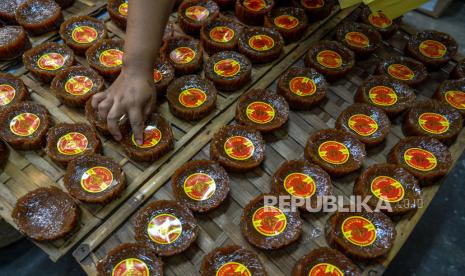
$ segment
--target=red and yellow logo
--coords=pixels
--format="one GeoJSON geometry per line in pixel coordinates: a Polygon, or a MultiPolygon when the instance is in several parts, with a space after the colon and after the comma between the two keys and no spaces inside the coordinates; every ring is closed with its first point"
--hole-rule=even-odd
{"type": "Polygon", "coordinates": [[[370,42],[368,37],[364,34],[360,32],[349,32],[345,35],[345,39],[348,44],[355,47],[364,48],[368,47],[370,42]]]}
{"type": "Polygon", "coordinates": [[[68,155],[75,155],[79,154],[83,152],[87,149],[88,145],[88,140],[86,136],[80,133],[76,132],[72,132],[60,137],[60,138],[57,143],[57,149],[61,154],[68,155]]]}
{"type": "Polygon", "coordinates": [[[236,60],[232,59],[224,59],[226,60],[221,60],[217,62],[214,66],[214,72],[218,75],[224,77],[233,77],[237,75],[240,71],[241,67],[240,63],[236,60]]]}
{"type": "Polygon", "coordinates": [[[255,229],[261,234],[265,236],[276,236],[282,233],[286,229],[287,223],[287,217],[280,209],[273,206],[265,206],[261,207],[255,211],[252,217],[252,223],[255,229]]]}
{"type": "Polygon", "coordinates": [[[15,88],[7,84],[0,84],[0,106],[4,106],[7,105],[14,99],[16,92],[15,88]]]}
{"type": "Polygon", "coordinates": [[[420,53],[427,57],[435,59],[436,58],[440,58],[444,57],[447,51],[447,47],[442,43],[438,41],[434,40],[425,40],[420,44],[419,49],[420,53]]]}
{"type": "Polygon", "coordinates": [[[404,65],[400,64],[391,64],[388,68],[388,73],[393,77],[400,80],[405,81],[411,80],[415,77],[415,73],[408,67],[404,65]]]}
{"type": "Polygon", "coordinates": [[[294,77],[289,83],[289,88],[291,92],[297,95],[302,97],[309,96],[313,95],[316,91],[317,87],[314,81],[311,79],[307,77],[294,77]]]}
{"type": "Polygon", "coordinates": [[[186,17],[187,17],[192,20],[197,21],[201,21],[205,20],[209,17],[209,13],[210,14],[208,9],[202,6],[192,6],[188,8],[187,8],[185,12],[186,17]]]}
{"type": "Polygon", "coordinates": [[[10,128],[11,132],[18,136],[23,136],[23,137],[32,135],[39,127],[40,125],[40,119],[37,115],[30,113],[23,113],[16,116],[11,120],[10,124],[10,128]]]}
{"type": "Polygon", "coordinates": [[[114,67],[121,66],[123,61],[123,53],[121,50],[115,49],[109,49],[102,52],[99,57],[99,60],[101,64],[107,67],[114,67]]]}
{"type": "Polygon", "coordinates": [[[147,230],[149,238],[156,243],[161,244],[170,244],[174,242],[181,236],[182,232],[182,224],[180,220],[176,216],[169,214],[160,214],[151,219],[151,221],[149,222],[147,230]]]}
{"type": "Polygon", "coordinates": [[[125,259],[120,262],[114,267],[112,272],[112,276],[127,276],[131,275],[138,276],[149,276],[150,272],[148,267],[142,260],[135,258],[127,258],[129,259],[125,259]]]}
{"type": "Polygon", "coordinates": [[[196,54],[196,52],[192,49],[188,47],[180,47],[173,50],[170,54],[170,59],[174,62],[178,64],[186,64],[190,62],[195,58],[196,54]]]}
{"type": "Polygon", "coordinates": [[[230,41],[234,38],[235,34],[234,30],[228,27],[224,26],[217,26],[212,29],[209,34],[211,39],[216,42],[222,43],[226,43],[230,41]]]}
{"type": "Polygon", "coordinates": [[[328,263],[320,263],[314,266],[313,266],[308,275],[309,276],[344,276],[344,274],[338,267],[328,263]]]}
{"type": "Polygon", "coordinates": [[[252,274],[248,268],[244,265],[240,263],[236,262],[228,262],[224,264],[216,271],[216,276],[252,276],[252,274]]]}
{"type": "Polygon", "coordinates": [[[153,126],[147,126],[144,131],[143,137],[144,140],[142,145],[138,145],[135,140],[134,134],[132,134],[132,140],[133,144],[140,148],[148,148],[155,147],[160,141],[162,137],[162,133],[161,132],[157,127],[153,126]]]}
{"type": "Polygon", "coordinates": [[[83,44],[90,43],[96,40],[98,36],[98,33],[96,29],[92,27],[88,26],[78,26],[73,29],[71,36],[74,41],[78,43],[83,44]]]}
{"type": "Polygon", "coordinates": [[[243,2],[243,6],[252,11],[260,11],[266,9],[268,6],[266,1],[264,0],[244,0],[243,2]]]}
{"type": "Polygon", "coordinates": [[[188,108],[196,108],[200,106],[206,101],[207,97],[206,93],[202,90],[197,88],[190,88],[183,90],[179,95],[179,102],[184,106],[188,108]]]}
{"type": "Polygon", "coordinates": [[[318,63],[325,67],[330,68],[338,68],[342,66],[342,58],[337,52],[330,50],[323,50],[317,54],[317,59],[318,63]]]}
{"type": "Polygon", "coordinates": [[[350,242],[356,245],[361,246],[368,246],[372,244],[376,240],[377,234],[376,228],[374,224],[366,218],[359,216],[352,216],[346,219],[345,219],[341,226],[344,237],[350,242]]]}
{"type": "Polygon", "coordinates": [[[288,15],[280,15],[274,19],[274,24],[278,27],[284,29],[292,29],[298,26],[299,22],[299,21],[296,17],[288,15]]]}
{"type": "Polygon", "coordinates": [[[265,124],[270,122],[274,119],[275,115],[275,111],[273,107],[270,105],[264,102],[252,102],[247,106],[246,110],[246,114],[249,120],[250,120],[255,123],[261,124],[265,124]]]}
{"type": "Polygon", "coordinates": [[[385,86],[378,86],[371,88],[369,92],[369,97],[372,102],[377,105],[382,106],[391,106],[393,105],[397,102],[398,98],[396,93],[392,88],[385,86]]]}
{"type": "Polygon", "coordinates": [[[158,83],[162,80],[163,76],[161,72],[159,70],[155,69],[154,70],[153,75],[154,83],[158,83]]]}
{"type": "Polygon", "coordinates": [[[349,128],[359,135],[364,136],[369,136],[375,133],[378,129],[378,125],[376,121],[372,118],[369,116],[362,114],[358,114],[351,116],[348,121],[348,124],[349,128]]]}
{"type": "Polygon", "coordinates": [[[90,193],[99,193],[105,191],[113,182],[113,174],[108,168],[99,166],[100,167],[94,167],[87,170],[81,177],[81,187],[86,191],[90,193]]]}
{"type": "Polygon", "coordinates": [[[368,18],[369,22],[375,27],[382,29],[384,29],[390,27],[392,24],[393,23],[391,19],[386,16],[387,15],[380,11],[379,12],[375,12],[370,14],[368,18]]]}
{"type": "Polygon", "coordinates": [[[437,167],[437,160],[434,154],[426,150],[419,148],[408,148],[404,153],[404,159],[407,165],[417,170],[424,171],[430,171],[437,167]]]}
{"type": "Polygon", "coordinates": [[[311,176],[301,173],[290,173],[285,179],[283,183],[285,189],[290,195],[301,198],[308,198],[314,195],[316,191],[316,186],[315,182],[311,176]]]}
{"type": "Polygon", "coordinates": [[[214,180],[210,175],[203,173],[195,173],[188,176],[184,182],[183,187],[185,192],[188,197],[192,199],[197,201],[201,201],[206,200],[213,196],[216,190],[216,184],[214,180]]]}
{"type": "Polygon", "coordinates": [[[314,9],[323,7],[325,5],[325,1],[323,0],[301,0],[301,4],[306,8],[310,9],[314,9]]]}
{"type": "Polygon", "coordinates": [[[419,117],[418,121],[421,128],[425,131],[429,133],[436,134],[441,134],[446,132],[449,130],[450,124],[447,118],[439,114],[435,113],[424,113],[419,116],[419,117]]]}
{"type": "Polygon", "coordinates": [[[318,151],[319,156],[325,161],[332,164],[339,165],[346,163],[350,156],[350,153],[347,147],[343,144],[339,142],[335,141],[325,141],[319,146],[318,151]]]}
{"type": "Polygon", "coordinates": [[[40,69],[50,71],[57,70],[63,67],[65,63],[65,59],[62,54],[56,53],[47,53],[43,55],[38,59],[37,64],[40,69]]]}
{"type": "Polygon", "coordinates": [[[83,95],[89,92],[93,87],[93,82],[91,79],[86,76],[74,76],[68,80],[65,84],[65,91],[72,95],[78,96],[83,95]]]}
{"type": "Polygon", "coordinates": [[[224,145],[224,149],[226,154],[230,157],[236,160],[246,160],[252,157],[254,153],[255,149],[254,145],[251,140],[245,137],[241,136],[234,136],[227,139],[224,145]]]}
{"type": "Polygon", "coordinates": [[[253,49],[257,51],[266,51],[272,49],[275,45],[275,41],[270,37],[269,36],[260,34],[261,35],[256,35],[252,36],[249,40],[249,46],[253,49]]]}
{"type": "Polygon", "coordinates": [[[118,11],[121,15],[126,16],[127,16],[128,12],[128,4],[129,3],[125,2],[123,3],[119,6],[118,11]]]}
{"type": "MultiPolygon", "coordinates": [[[[447,91],[444,96],[446,101],[453,107],[461,110],[465,110],[465,92],[459,91],[447,91]]],[[[1,104],[1,94],[0,96],[0,106],[1,104]]],[[[1,92],[1,87],[0,90],[1,92]]]]}
{"type": "Polygon", "coordinates": [[[405,193],[404,188],[399,181],[387,176],[379,176],[372,180],[371,185],[371,192],[378,198],[385,201],[393,203],[399,201],[403,199],[405,193]]]}

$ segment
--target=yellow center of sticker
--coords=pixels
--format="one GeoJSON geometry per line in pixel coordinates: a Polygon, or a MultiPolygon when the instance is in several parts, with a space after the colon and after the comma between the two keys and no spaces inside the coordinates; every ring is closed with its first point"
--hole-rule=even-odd
{"type": "Polygon", "coordinates": [[[276,236],[282,233],[286,229],[287,223],[287,218],[285,214],[280,209],[273,206],[263,206],[255,211],[252,217],[252,223],[255,229],[261,234],[265,236],[271,237],[276,236]]]}
{"type": "Polygon", "coordinates": [[[344,220],[341,227],[342,228],[342,232],[345,238],[350,242],[356,245],[361,246],[368,246],[372,244],[376,240],[377,236],[377,231],[375,225],[369,220],[363,217],[359,216],[351,216],[344,220]]]}
{"type": "Polygon", "coordinates": [[[184,90],[179,94],[178,101],[184,106],[188,108],[196,108],[200,106],[205,102],[207,98],[207,94],[202,90],[198,88],[189,88],[184,90]]]}
{"type": "Polygon", "coordinates": [[[60,137],[60,138],[57,143],[57,149],[61,154],[68,155],[75,155],[79,154],[83,152],[87,149],[88,145],[88,140],[86,136],[80,133],[76,132],[72,132],[60,137]]]}
{"type": "Polygon", "coordinates": [[[206,200],[213,196],[216,190],[216,184],[214,180],[210,175],[203,173],[195,173],[188,176],[184,182],[183,187],[185,192],[188,197],[192,199],[197,201],[201,201],[206,200]]]}
{"type": "Polygon", "coordinates": [[[301,0],[301,3],[305,8],[312,9],[322,8],[325,5],[325,1],[323,0],[301,0]]]}
{"type": "Polygon", "coordinates": [[[376,121],[372,118],[371,117],[364,114],[355,114],[349,118],[348,123],[349,128],[355,132],[357,134],[363,136],[369,136],[375,133],[378,129],[378,125],[376,121]]]}
{"type": "Polygon", "coordinates": [[[16,94],[16,92],[15,88],[7,84],[0,84],[0,106],[5,106],[12,102],[16,94]]]}
{"type": "Polygon", "coordinates": [[[57,70],[63,67],[65,63],[65,59],[62,54],[56,53],[46,53],[39,58],[37,62],[38,67],[43,70],[50,71],[57,70]]]}
{"type": "Polygon", "coordinates": [[[114,67],[121,66],[123,61],[123,53],[121,50],[115,49],[109,49],[102,52],[99,57],[99,60],[102,65],[108,67],[114,67]]]}
{"type": "Polygon", "coordinates": [[[369,46],[369,38],[364,34],[360,32],[349,32],[345,35],[345,39],[348,44],[352,46],[361,48],[365,48],[369,46]]]}
{"type": "Polygon", "coordinates": [[[343,164],[347,162],[350,156],[350,153],[347,147],[343,144],[339,142],[335,141],[326,141],[319,145],[318,152],[319,156],[325,161],[332,164],[339,165],[343,164]]]}
{"type": "Polygon", "coordinates": [[[123,3],[119,6],[118,11],[121,15],[126,16],[127,16],[128,12],[128,4],[129,3],[125,2],[123,3]]]}
{"type": "Polygon", "coordinates": [[[160,214],[151,219],[148,225],[147,230],[148,235],[151,240],[156,243],[161,244],[170,244],[174,242],[181,236],[182,232],[182,224],[180,220],[176,216],[169,214],[160,214]]]}
{"type": "Polygon", "coordinates": [[[214,72],[218,75],[224,77],[233,77],[237,75],[240,71],[241,70],[241,66],[239,62],[237,60],[233,59],[224,59],[226,60],[221,60],[217,62],[214,66],[214,72]]]}
{"type": "Polygon", "coordinates": [[[89,92],[93,87],[93,82],[91,79],[86,76],[74,76],[68,80],[65,84],[65,91],[72,95],[76,96],[80,96],[85,94],[89,92]]]}
{"type": "Polygon", "coordinates": [[[244,0],[243,2],[243,6],[252,11],[261,11],[267,8],[268,6],[267,2],[264,0],[244,0]]]}
{"type": "Polygon", "coordinates": [[[408,148],[404,153],[404,159],[406,163],[406,164],[415,169],[421,171],[430,171],[437,167],[437,160],[434,154],[426,150],[419,148],[408,148]]]}
{"type": "Polygon", "coordinates": [[[372,180],[370,188],[373,195],[382,200],[393,203],[397,202],[403,199],[405,193],[404,188],[400,182],[390,177],[386,176],[379,176],[372,180]]]}
{"type": "Polygon", "coordinates": [[[408,67],[404,65],[400,64],[393,64],[388,67],[388,74],[397,79],[404,81],[412,80],[415,76],[415,73],[408,67]]]}
{"type": "Polygon", "coordinates": [[[309,272],[308,276],[344,276],[344,274],[338,267],[328,263],[320,263],[314,266],[313,266],[309,272]]]}
{"type": "Polygon", "coordinates": [[[317,88],[315,82],[311,79],[307,77],[302,77],[298,76],[300,77],[294,77],[289,83],[289,88],[291,92],[297,95],[302,97],[309,96],[313,95],[316,92],[317,88]]]}
{"type": "Polygon", "coordinates": [[[32,113],[23,113],[14,117],[10,122],[10,128],[11,132],[18,136],[22,136],[23,137],[32,135],[39,128],[40,124],[40,118],[36,115],[32,113]]]}
{"type": "Polygon", "coordinates": [[[377,105],[382,106],[391,106],[393,105],[397,102],[398,98],[396,93],[392,88],[385,86],[378,86],[371,88],[369,92],[369,97],[372,102],[377,105]]]}
{"type": "Polygon", "coordinates": [[[317,59],[318,63],[325,67],[333,69],[338,68],[342,66],[342,58],[337,52],[330,50],[323,50],[317,54],[317,59]]]}
{"type": "Polygon", "coordinates": [[[90,193],[99,193],[104,191],[110,187],[114,180],[112,172],[108,168],[99,166],[100,167],[94,167],[87,170],[81,177],[81,187],[86,191],[90,193]]]}
{"type": "Polygon", "coordinates": [[[379,12],[375,12],[370,14],[368,18],[369,21],[371,25],[378,28],[383,29],[390,27],[392,24],[393,23],[391,19],[386,16],[387,15],[380,11],[379,12]]]}
{"type": "Polygon", "coordinates": [[[298,26],[299,22],[299,21],[296,17],[288,15],[280,15],[274,19],[274,24],[278,27],[284,29],[293,29],[298,26]]]}
{"type": "Polygon", "coordinates": [[[180,47],[173,50],[170,54],[170,58],[174,63],[181,64],[185,64],[189,63],[195,58],[196,54],[196,52],[192,49],[188,47],[180,47]]]}
{"type": "Polygon", "coordinates": [[[162,80],[163,76],[163,75],[159,70],[155,69],[154,70],[153,75],[154,83],[158,83],[162,80]]]}
{"type": "Polygon", "coordinates": [[[78,43],[83,44],[91,43],[97,39],[98,35],[98,33],[96,29],[92,27],[88,26],[77,26],[77,27],[73,29],[71,36],[74,41],[78,43]]]}
{"type": "Polygon", "coordinates": [[[258,102],[253,102],[248,105],[246,109],[246,114],[249,120],[250,120],[255,123],[261,124],[265,124],[270,122],[274,119],[275,115],[275,111],[273,107],[269,104],[264,102],[260,102],[256,101],[258,102]]]}
{"type": "Polygon", "coordinates": [[[447,118],[439,114],[435,113],[424,113],[419,116],[419,117],[418,121],[421,128],[425,131],[432,134],[442,134],[448,131],[450,126],[450,124],[447,118]]]}
{"type": "Polygon", "coordinates": [[[285,179],[283,183],[285,189],[290,195],[301,198],[308,198],[314,195],[316,191],[316,186],[315,182],[312,177],[306,174],[300,173],[290,173],[285,179]]]}
{"type": "MultiPolygon", "coordinates": [[[[465,92],[459,91],[447,91],[444,96],[447,103],[448,103],[453,107],[461,110],[465,110],[465,92]]],[[[0,96],[0,106],[1,104],[1,94],[0,96]]],[[[1,92],[1,87],[0,90],[1,92]]]]}
{"type": "Polygon", "coordinates": [[[233,159],[238,160],[246,160],[252,157],[254,153],[255,148],[254,145],[251,140],[245,137],[241,136],[234,136],[227,139],[224,145],[224,149],[226,154],[233,159]]]}
{"type": "Polygon", "coordinates": [[[271,49],[275,46],[275,42],[272,38],[267,35],[258,34],[260,35],[255,35],[250,38],[249,41],[249,46],[253,49],[260,52],[265,51],[267,51],[271,49]]]}
{"type": "Polygon", "coordinates": [[[434,40],[424,40],[419,46],[419,50],[421,54],[432,59],[441,58],[445,56],[447,51],[447,47],[442,43],[438,41],[434,40]]]}
{"type": "Polygon", "coordinates": [[[234,38],[235,34],[234,30],[228,27],[224,26],[217,26],[212,29],[209,34],[211,39],[216,42],[222,43],[226,43],[230,41],[234,38]]]}
{"type": "Polygon", "coordinates": [[[140,148],[151,148],[156,146],[160,141],[162,137],[162,133],[161,132],[157,127],[153,126],[147,126],[144,131],[143,136],[143,144],[139,145],[136,143],[134,134],[132,134],[132,140],[133,144],[140,148]]]}
{"type": "Polygon", "coordinates": [[[188,8],[187,8],[185,12],[186,17],[187,17],[192,20],[197,21],[201,21],[205,20],[209,17],[209,13],[210,14],[208,9],[202,6],[192,6],[188,8]]]}
{"type": "Polygon", "coordinates": [[[121,261],[113,268],[112,272],[112,276],[148,276],[150,275],[150,271],[148,267],[142,260],[135,258],[129,258],[121,261]]]}
{"type": "Polygon", "coordinates": [[[240,263],[236,262],[228,262],[224,264],[216,271],[216,276],[252,276],[252,274],[248,268],[244,265],[240,263]]]}

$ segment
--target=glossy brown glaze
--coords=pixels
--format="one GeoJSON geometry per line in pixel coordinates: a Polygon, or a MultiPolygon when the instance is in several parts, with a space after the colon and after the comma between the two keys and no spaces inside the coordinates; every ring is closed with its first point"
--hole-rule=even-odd
{"type": "Polygon", "coordinates": [[[108,252],[106,256],[97,263],[97,276],[109,276],[132,275],[142,275],[163,276],[163,264],[160,258],[148,247],[140,244],[130,243],[123,243],[108,252]],[[127,266],[127,261],[130,261],[131,265],[127,266]]]}
{"type": "Polygon", "coordinates": [[[283,50],[284,41],[280,33],[274,29],[261,27],[252,27],[244,30],[239,38],[238,46],[239,52],[243,54],[249,58],[252,63],[267,63],[275,60],[280,57],[283,50]]]}
{"type": "Polygon", "coordinates": [[[19,26],[7,26],[3,27],[0,27],[0,61],[11,60],[21,57],[23,53],[27,50],[31,48],[31,44],[29,38],[23,28],[19,26]]]}
{"type": "Polygon", "coordinates": [[[160,51],[161,55],[164,60],[168,60],[173,66],[175,68],[176,74],[180,75],[193,74],[201,70],[203,63],[203,51],[199,41],[190,37],[186,36],[181,36],[177,37],[173,37],[166,39],[160,51]]]}
{"type": "Polygon", "coordinates": [[[408,110],[404,119],[403,130],[406,136],[428,136],[436,139],[448,145],[452,144],[458,136],[463,124],[463,120],[461,114],[456,110],[448,105],[435,100],[421,100],[423,101],[418,101],[408,110]]]}
{"type": "Polygon", "coordinates": [[[329,274],[326,269],[328,268],[333,269],[328,264],[334,267],[332,273],[337,275],[352,276],[360,276],[361,273],[358,267],[348,258],[340,252],[334,249],[326,247],[321,247],[313,250],[305,256],[301,257],[295,265],[292,271],[292,276],[314,276],[325,275],[329,274]]]}
{"type": "Polygon", "coordinates": [[[28,237],[38,241],[46,241],[55,240],[64,237],[76,227],[79,217],[79,209],[71,197],[56,187],[49,187],[47,188],[39,188],[30,192],[18,199],[12,213],[12,217],[20,232],[28,237]]]}
{"type": "Polygon", "coordinates": [[[219,16],[219,8],[215,1],[209,0],[187,0],[182,2],[178,9],[178,23],[182,30],[187,34],[194,35],[198,35],[203,25],[207,24],[219,16]]]}
{"type": "Polygon", "coordinates": [[[421,63],[411,58],[399,56],[392,56],[385,59],[381,60],[376,70],[376,73],[385,75],[395,80],[403,82],[408,85],[414,87],[418,85],[424,81],[428,77],[428,73],[425,66],[421,63]]]}
{"type": "Polygon", "coordinates": [[[15,25],[17,24],[15,16],[15,12],[19,5],[20,5],[26,1],[27,0],[2,0],[4,1],[0,1],[0,21],[4,22],[6,26],[7,25],[15,25]]]}
{"type": "Polygon", "coordinates": [[[376,12],[372,12],[369,7],[365,6],[360,14],[360,20],[366,24],[370,25],[375,28],[381,34],[383,38],[387,39],[396,33],[402,23],[402,17],[396,18],[394,21],[387,17],[387,15],[381,11],[376,12]]]}
{"type": "Polygon", "coordinates": [[[21,79],[11,74],[7,73],[0,73],[0,112],[5,109],[17,103],[25,101],[29,98],[29,93],[27,88],[21,79]]]}
{"type": "Polygon", "coordinates": [[[336,33],[337,40],[343,44],[354,52],[358,58],[366,58],[378,50],[382,45],[381,36],[377,30],[373,27],[369,25],[362,23],[350,22],[342,24],[337,28],[336,33]]]}
{"type": "Polygon", "coordinates": [[[456,79],[465,78],[465,59],[464,59],[460,62],[459,62],[451,73],[451,77],[456,79]]]}
{"type": "Polygon", "coordinates": [[[226,170],[236,172],[242,172],[254,169],[262,163],[265,157],[265,143],[260,132],[259,132],[248,127],[236,125],[232,125],[230,126],[224,126],[213,136],[210,147],[210,158],[219,162],[226,170]]]}
{"type": "Polygon", "coordinates": [[[90,154],[92,155],[83,155],[69,162],[64,178],[64,184],[69,194],[73,197],[83,202],[98,204],[105,204],[117,198],[124,190],[126,186],[126,180],[125,175],[120,165],[115,162],[110,158],[105,156],[90,154]]]}
{"type": "Polygon", "coordinates": [[[165,96],[168,85],[174,80],[175,75],[175,71],[173,66],[167,61],[158,60],[155,65],[154,68],[154,82],[158,97],[165,96]]]}
{"type": "Polygon", "coordinates": [[[65,43],[69,47],[78,55],[84,55],[87,49],[94,44],[97,40],[107,38],[107,30],[105,25],[102,21],[89,16],[77,16],[71,18],[67,20],[61,25],[59,33],[61,37],[65,43]]]}
{"type": "Polygon", "coordinates": [[[34,102],[24,101],[10,106],[0,112],[0,137],[13,148],[19,150],[33,150],[40,149],[45,143],[45,137],[52,123],[52,119],[47,109],[43,106],[34,102]]]}
{"type": "Polygon", "coordinates": [[[293,0],[294,6],[300,7],[304,9],[308,17],[308,20],[311,22],[322,20],[328,17],[336,4],[337,0],[293,0]]]}
{"type": "Polygon", "coordinates": [[[126,0],[108,0],[107,9],[109,15],[114,24],[125,31],[127,23],[128,1],[126,0]]]}
{"type": "Polygon", "coordinates": [[[63,16],[61,8],[55,1],[51,0],[27,0],[18,7],[15,12],[15,17],[17,22],[30,34],[35,36],[47,33],[51,31],[58,30],[60,25],[63,21],[63,16]]]}
{"type": "Polygon", "coordinates": [[[226,51],[224,52],[219,52],[210,57],[205,65],[204,72],[206,78],[212,81],[217,89],[225,91],[235,91],[240,89],[250,82],[252,70],[252,64],[248,58],[239,53],[231,51],[226,51]]]}
{"type": "Polygon", "coordinates": [[[434,97],[440,101],[459,111],[462,115],[462,117],[465,116],[465,78],[455,80],[447,80],[441,83],[441,84],[436,91],[434,97]]]}
{"type": "Polygon", "coordinates": [[[201,40],[203,48],[207,53],[212,54],[222,51],[236,51],[238,46],[238,42],[239,36],[243,29],[241,25],[234,21],[230,19],[224,18],[218,18],[208,23],[204,24],[201,30],[200,35],[201,40]]]}
{"type": "Polygon", "coordinates": [[[50,83],[57,74],[63,70],[73,65],[75,60],[73,51],[67,47],[65,45],[53,42],[46,42],[35,47],[25,52],[22,58],[25,66],[35,77],[46,83],[50,83]]]}
{"type": "Polygon", "coordinates": [[[151,203],[137,212],[135,220],[135,238],[137,242],[147,245],[151,249],[160,256],[171,256],[183,252],[196,240],[199,229],[195,218],[189,209],[174,201],[164,200],[159,200],[151,203]]]}
{"type": "Polygon", "coordinates": [[[282,36],[286,43],[294,42],[301,39],[309,24],[306,13],[303,9],[295,7],[282,7],[273,10],[266,14],[264,20],[264,26],[270,28],[275,28],[282,36]]]}
{"type": "Polygon", "coordinates": [[[427,137],[414,136],[401,139],[391,150],[387,159],[389,163],[396,164],[401,166],[408,171],[420,181],[420,185],[425,185],[432,184],[443,177],[447,174],[452,165],[452,157],[449,149],[435,138],[427,137]]]}
{"type": "Polygon", "coordinates": [[[244,23],[248,25],[252,25],[257,26],[263,25],[264,21],[264,16],[273,9],[274,5],[275,5],[274,0],[236,0],[235,9],[235,14],[238,19],[244,23]]]}
{"type": "Polygon", "coordinates": [[[0,139],[0,169],[3,169],[3,167],[8,159],[9,155],[9,150],[4,141],[0,139]]]}
{"type": "Polygon", "coordinates": [[[120,39],[100,39],[89,48],[86,52],[86,58],[90,66],[98,72],[102,76],[106,79],[111,80],[116,79],[119,75],[121,71],[122,67],[124,51],[124,41],[120,39]]]}

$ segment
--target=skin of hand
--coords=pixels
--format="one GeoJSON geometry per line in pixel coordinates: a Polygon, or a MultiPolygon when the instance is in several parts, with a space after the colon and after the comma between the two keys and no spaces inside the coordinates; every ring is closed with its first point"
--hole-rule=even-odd
{"type": "Polygon", "coordinates": [[[111,86],[105,91],[94,95],[92,99],[92,105],[98,112],[99,118],[107,118],[107,123],[109,131],[118,142],[123,138],[119,127],[119,121],[125,114],[130,122],[134,135],[136,143],[140,145],[143,143],[144,122],[153,110],[156,100],[156,91],[153,79],[153,68],[161,46],[165,27],[174,4],[173,0],[134,0],[129,1],[128,16],[122,72],[111,86]]]}

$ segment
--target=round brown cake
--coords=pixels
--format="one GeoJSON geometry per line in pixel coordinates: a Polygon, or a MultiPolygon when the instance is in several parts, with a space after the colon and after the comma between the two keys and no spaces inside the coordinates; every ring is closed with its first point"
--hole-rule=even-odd
{"type": "Polygon", "coordinates": [[[302,38],[304,33],[308,27],[308,20],[304,10],[300,8],[294,7],[282,7],[273,10],[266,15],[264,22],[264,26],[270,28],[275,28],[282,36],[284,40],[288,43],[296,41],[302,38]]]}
{"type": "Polygon", "coordinates": [[[218,17],[219,13],[219,7],[214,1],[210,0],[186,0],[181,3],[178,9],[178,23],[182,30],[187,34],[194,35],[198,35],[203,25],[204,25],[218,17]]]}
{"type": "Polygon", "coordinates": [[[23,53],[27,50],[31,48],[31,44],[29,38],[23,28],[19,26],[7,26],[1,27],[0,25],[0,61],[12,60],[21,57],[23,53]]]}
{"type": "Polygon", "coordinates": [[[264,21],[264,16],[273,9],[274,5],[274,0],[236,0],[235,9],[235,14],[238,19],[244,23],[248,25],[252,25],[257,26],[263,25],[264,21]]]}
{"type": "Polygon", "coordinates": [[[396,80],[401,81],[410,86],[414,87],[425,81],[428,76],[427,68],[421,63],[411,58],[399,56],[391,56],[391,57],[381,60],[377,68],[377,73],[385,75],[396,80]]]}
{"type": "Polygon", "coordinates": [[[266,63],[271,62],[279,58],[283,50],[284,41],[280,33],[275,30],[271,28],[257,27],[252,27],[244,30],[240,36],[238,46],[240,52],[249,58],[252,63],[266,63]]]}
{"type": "Polygon", "coordinates": [[[203,61],[203,51],[199,41],[187,36],[179,36],[177,37],[173,37],[166,39],[160,51],[161,55],[164,60],[168,60],[173,66],[175,68],[176,74],[181,75],[194,74],[202,69],[203,61]]]}
{"type": "Polygon", "coordinates": [[[5,109],[17,103],[22,102],[28,99],[29,93],[27,88],[21,79],[11,74],[7,73],[0,73],[0,112],[5,109]]]}
{"type": "Polygon", "coordinates": [[[360,20],[366,24],[370,25],[375,28],[381,34],[383,38],[387,39],[394,35],[400,27],[402,23],[402,17],[399,17],[393,20],[391,20],[383,11],[372,12],[369,7],[364,7],[360,15],[360,20]]]}
{"type": "Polygon", "coordinates": [[[59,29],[60,25],[63,21],[63,15],[60,7],[55,1],[51,0],[26,0],[22,4],[18,6],[15,12],[15,19],[26,31],[32,35],[36,36],[44,34],[59,29]]]}
{"type": "Polygon", "coordinates": [[[328,17],[336,4],[337,0],[293,0],[294,5],[298,7],[302,7],[305,11],[307,13],[308,19],[311,22],[322,20],[328,17]]]}
{"type": "Polygon", "coordinates": [[[378,50],[382,45],[381,36],[377,30],[373,27],[369,25],[361,23],[349,22],[340,25],[337,29],[336,34],[337,40],[343,44],[354,52],[358,58],[366,58],[378,50]]]}
{"type": "Polygon", "coordinates": [[[87,61],[91,67],[97,71],[100,75],[109,80],[113,80],[117,78],[121,72],[123,60],[124,50],[124,41],[120,39],[100,39],[89,48],[86,52],[86,57],[87,61]]]}
{"type": "Polygon", "coordinates": [[[465,77],[464,79],[452,80],[447,80],[442,83],[437,89],[434,97],[440,101],[459,111],[462,115],[462,117],[465,116],[465,77]]]}
{"type": "Polygon", "coordinates": [[[20,5],[26,1],[27,0],[3,0],[1,1],[0,2],[0,23],[4,23],[6,25],[14,25],[18,24],[15,17],[15,12],[19,5],[20,5]]]}
{"type": "Polygon", "coordinates": [[[128,8],[128,0],[108,0],[107,9],[109,15],[111,19],[115,25],[122,29],[126,29],[127,22],[128,8]]]}
{"type": "Polygon", "coordinates": [[[89,16],[77,16],[71,18],[67,20],[61,25],[59,34],[65,43],[69,47],[78,55],[84,55],[87,49],[94,44],[97,40],[107,38],[107,30],[105,25],[102,21],[89,16]]]}
{"type": "Polygon", "coordinates": [[[226,51],[224,52],[219,52],[210,57],[205,65],[204,72],[206,78],[212,81],[217,89],[225,91],[235,91],[240,89],[250,82],[252,78],[251,76],[252,72],[252,64],[248,58],[239,53],[231,51],[226,51]]]}
{"type": "Polygon", "coordinates": [[[157,93],[158,97],[165,96],[168,85],[174,80],[175,76],[175,71],[173,67],[168,61],[164,61],[158,60],[155,65],[153,75],[155,86],[157,93]]]}
{"type": "Polygon", "coordinates": [[[230,19],[226,18],[218,18],[203,25],[200,34],[202,45],[205,51],[210,54],[214,54],[221,51],[236,51],[238,47],[238,39],[243,30],[242,26],[236,22],[230,19]]]}

